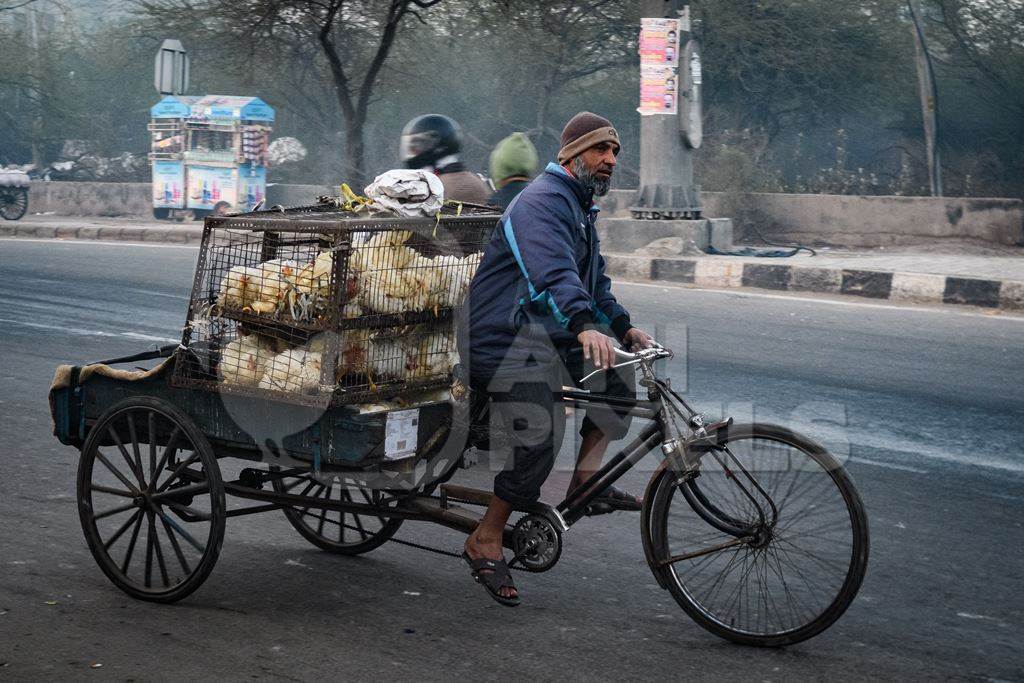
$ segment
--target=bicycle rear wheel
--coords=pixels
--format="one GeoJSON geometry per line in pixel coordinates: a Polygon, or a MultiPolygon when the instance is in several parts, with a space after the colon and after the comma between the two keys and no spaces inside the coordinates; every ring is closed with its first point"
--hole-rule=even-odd
{"type": "MultiPolygon", "coordinates": [[[[333,511],[322,508],[295,506],[287,506],[282,509],[290,524],[308,541],[325,551],[346,555],[356,555],[368,552],[381,546],[395,534],[404,520],[369,514],[333,511]]],[[[318,500],[349,503],[356,502],[371,505],[384,505],[384,498],[380,492],[363,486],[340,475],[315,476],[311,473],[303,473],[292,476],[272,478],[272,482],[275,492],[296,494],[318,500]]]]}
{"type": "Polygon", "coordinates": [[[719,449],[702,455],[699,475],[680,482],[675,472],[665,467],[653,478],[646,498],[645,531],[652,570],[688,615],[704,628],[732,642],[758,646],[778,646],[796,643],[817,635],[834,623],[852,603],[866,572],[869,543],[866,513],[851,480],[838,462],[819,445],[787,429],[770,425],[737,425],[728,429],[719,449]]]}

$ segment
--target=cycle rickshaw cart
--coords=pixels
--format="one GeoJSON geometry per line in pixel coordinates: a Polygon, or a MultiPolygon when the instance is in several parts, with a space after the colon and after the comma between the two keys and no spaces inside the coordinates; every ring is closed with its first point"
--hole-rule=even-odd
{"type": "Polygon", "coordinates": [[[0,216],[6,220],[18,220],[24,216],[27,211],[30,179],[27,173],[19,170],[10,170],[0,169],[0,216]]]}
{"type": "MultiPolygon", "coordinates": [[[[486,442],[482,407],[453,376],[452,320],[498,216],[481,210],[414,219],[359,215],[329,203],[207,219],[181,344],[99,364],[59,368],[50,396],[57,438],[80,449],[78,506],[85,538],[98,565],[115,585],[136,598],[169,603],[187,596],[205,580],[217,560],[228,517],[280,510],[303,538],[326,551],[348,555],[364,554],[388,541],[434,550],[393,536],[404,522],[430,522],[470,533],[491,493],[449,483],[471,445],[486,442]],[[247,465],[230,478],[221,477],[228,461],[247,465]],[[146,370],[117,368],[146,360],[160,361],[146,370]],[[247,504],[228,508],[228,495],[247,504]]],[[[561,400],[580,409],[600,403],[646,424],[598,473],[561,503],[518,510],[503,537],[516,569],[543,573],[561,558],[562,535],[583,518],[592,499],[649,453],[662,458],[647,486],[640,523],[644,552],[655,579],[699,625],[726,639],[749,645],[775,646],[804,641],[829,627],[851,605],[867,569],[868,523],[858,494],[841,464],[820,445],[781,426],[706,421],[656,372],[655,363],[671,353],[658,346],[636,353],[620,352],[620,362],[638,367],[642,399],[626,400],[581,389],[562,389],[561,400]]]]}

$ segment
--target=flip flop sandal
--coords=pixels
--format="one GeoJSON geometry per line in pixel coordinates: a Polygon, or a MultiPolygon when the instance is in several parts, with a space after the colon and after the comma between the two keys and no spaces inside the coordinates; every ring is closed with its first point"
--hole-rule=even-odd
{"type": "Polygon", "coordinates": [[[594,516],[611,513],[617,511],[639,511],[643,508],[640,500],[635,496],[613,486],[609,485],[602,493],[589,504],[585,512],[585,516],[594,516]]]}
{"type": "Polygon", "coordinates": [[[514,607],[520,604],[520,596],[508,597],[501,595],[500,590],[504,588],[515,588],[508,566],[504,559],[494,560],[487,558],[471,559],[467,553],[463,552],[462,557],[470,567],[473,579],[484,587],[490,597],[504,606],[514,607]]]}

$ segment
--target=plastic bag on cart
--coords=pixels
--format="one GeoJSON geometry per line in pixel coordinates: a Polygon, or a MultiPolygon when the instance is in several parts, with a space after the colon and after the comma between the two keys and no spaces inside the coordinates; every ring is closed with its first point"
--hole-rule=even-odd
{"type": "Polygon", "coordinates": [[[365,194],[376,203],[402,216],[410,217],[423,216],[434,216],[441,208],[444,197],[444,187],[440,179],[435,174],[419,169],[394,169],[377,176],[371,184],[365,188],[365,194]]]}
{"type": "Polygon", "coordinates": [[[25,172],[18,169],[8,169],[0,168],[0,187],[30,187],[30,176],[25,172]]]}

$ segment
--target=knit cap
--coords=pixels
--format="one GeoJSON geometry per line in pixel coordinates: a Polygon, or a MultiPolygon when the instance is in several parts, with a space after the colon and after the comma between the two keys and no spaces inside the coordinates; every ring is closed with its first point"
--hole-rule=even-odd
{"type": "Polygon", "coordinates": [[[561,148],[558,153],[557,159],[560,164],[564,164],[576,156],[599,143],[608,142],[620,146],[619,138],[617,132],[609,120],[596,114],[584,111],[576,114],[566,124],[561,135],[561,148]]]}
{"type": "Polygon", "coordinates": [[[496,182],[515,176],[523,176],[531,179],[536,173],[538,164],[538,155],[534,146],[524,133],[516,132],[501,140],[490,155],[490,178],[496,182]]]}

